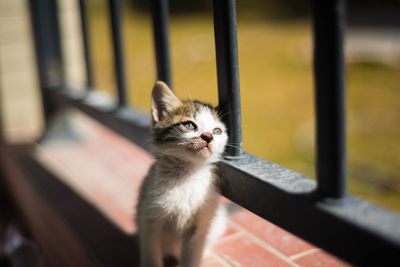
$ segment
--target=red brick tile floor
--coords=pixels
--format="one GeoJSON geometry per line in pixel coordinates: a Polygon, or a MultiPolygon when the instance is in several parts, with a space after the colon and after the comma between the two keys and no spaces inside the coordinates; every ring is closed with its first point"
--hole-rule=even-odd
{"type": "MultiPolygon", "coordinates": [[[[37,158],[84,198],[95,206],[121,229],[130,235],[136,232],[134,221],[136,201],[140,184],[154,160],[151,155],[136,145],[80,114],[74,113],[71,117],[69,122],[74,130],[77,137],[75,140],[65,139],[50,140],[37,147],[36,154],[37,158]]],[[[202,262],[202,267],[235,266],[350,266],[350,265],[244,209],[240,209],[232,215],[228,223],[227,232],[217,241],[212,250],[202,262]]]]}

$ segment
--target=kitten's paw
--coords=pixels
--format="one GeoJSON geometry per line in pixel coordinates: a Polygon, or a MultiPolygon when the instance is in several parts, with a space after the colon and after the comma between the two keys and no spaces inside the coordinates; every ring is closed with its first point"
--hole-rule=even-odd
{"type": "Polygon", "coordinates": [[[179,261],[176,257],[168,255],[164,257],[163,261],[164,267],[170,267],[179,266],[179,261]]]}

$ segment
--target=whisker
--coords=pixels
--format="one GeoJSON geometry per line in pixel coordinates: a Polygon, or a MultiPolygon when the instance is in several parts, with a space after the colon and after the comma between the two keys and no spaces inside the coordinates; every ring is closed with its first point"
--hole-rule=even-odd
{"type": "Polygon", "coordinates": [[[220,118],[232,113],[232,111],[230,110],[228,110],[223,113],[221,113],[221,110],[217,110],[217,114],[219,118],[220,116],[220,118]]]}

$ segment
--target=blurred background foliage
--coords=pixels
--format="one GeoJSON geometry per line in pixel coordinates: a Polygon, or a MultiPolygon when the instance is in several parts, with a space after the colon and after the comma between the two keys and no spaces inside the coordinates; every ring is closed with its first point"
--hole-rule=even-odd
{"type": "MultiPolygon", "coordinates": [[[[283,1],[239,0],[237,4],[239,57],[244,141],[245,150],[258,156],[314,178],[314,106],[312,64],[312,38],[309,2],[292,0],[283,1]]],[[[400,211],[400,44],[399,20],[400,0],[374,1],[348,1],[348,24],[346,52],[347,86],[348,186],[350,193],[396,211],[400,211]]],[[[216,105],[218,101],[212,11],[212,2],[208,0],[170,0],[170,39],[174,89],[179,97],[197,99],[216,105]]],[[[148,112],[150,107],[150,93],[156,78],[155,74],[154,51],[149,1],[145,0],[124,1],[123,23],[127,81],[129,86],[129,97],[131,105],[148,112]]],[[[90,32],[96,88],[114,94],[115,88],[109,21],[106,0],[91,0],[90,5],[90,32]]]]}

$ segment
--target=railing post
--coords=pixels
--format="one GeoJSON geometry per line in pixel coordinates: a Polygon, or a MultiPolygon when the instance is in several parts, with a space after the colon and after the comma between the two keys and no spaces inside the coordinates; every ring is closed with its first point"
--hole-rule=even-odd
{"type": "MultiPolygon", "coordinates": [[[[4,107],[4,100],[1,94],[0,95],[0,146],[4,144],[5,144],[5,137],[4,116],[5,118],[4,110],[3,105],[4,107]]],[[[0,90],[4,90],[3,89],[0,82],[0,90]]],[[[1,165],[1,160],[0,163],[1,165]]]]}
{"type": "Polygon", "coordinates": [[[318,192],[324,197],[339,198],[345,195],[346,191],[346,165],[345,132],[344,59],[343,45],[344,37],[345,0],[333,0],[323,1],[313,0],[314,53],[314,72],[316,91],[316,116],[317,142],[317,168],[318,192]]]}
{"type": "Polygon", "coordinates": [[[86,73],[86,89],[90,90],[93,86],[93,77],[91,65],[90,46],[90,41],[88,35],[88,28],[87,9],[87,5],[86,0],[79,0],[80,14],[81,21],[82,37],[84,52],[85,61],[86,73]]]}
{"type": "Polygon", "coordinates": [[[153,28],[154,38],[156,57],[157,75],[157,79],[163,81],[171,88],[172,88],[171,70],[170,63],[169,47],[168,20],[168,0],[152,0],[152,10],[153,28]]]}
{"type": "Polygon", "coordinates": [[[33,30],[33,34],[35,45],[36,57],[39,75],[40,86],[42,97],[45,123],[47,127],[51,114],[54,112],[55,107],[51,105],[48,95],[49,90],[61,88],[64,84],[65,80],[63,60],[60,41],[59,24],[58,16],[57,1],[53,0],[29,0],[30,12],[33,30]]]}
{"type": "Polygon", "coordinates": [[[239,156],[242,152],[242,133],[241,116],[240,93],[239,72],[236,25],[236,4],[235,0],[213,0],[214,29],[216,54],[218,85],[219,108],[222,118],[227,125],[229,138],[228,145],[226,150],[229,156],[239,156]]]}
{"type": "Polygon", "coordinates": [[[123,46],[121,30],[122,24],[121,26],[122,16],[122,0],[108,0],[109,5],[111,22],[114,55],[115,69],[115,73],[117,82],[118,102],[118,107],[125,107],[127,104],[127,97],[125,77],[124,59],[123,52],[123,46]]]}

